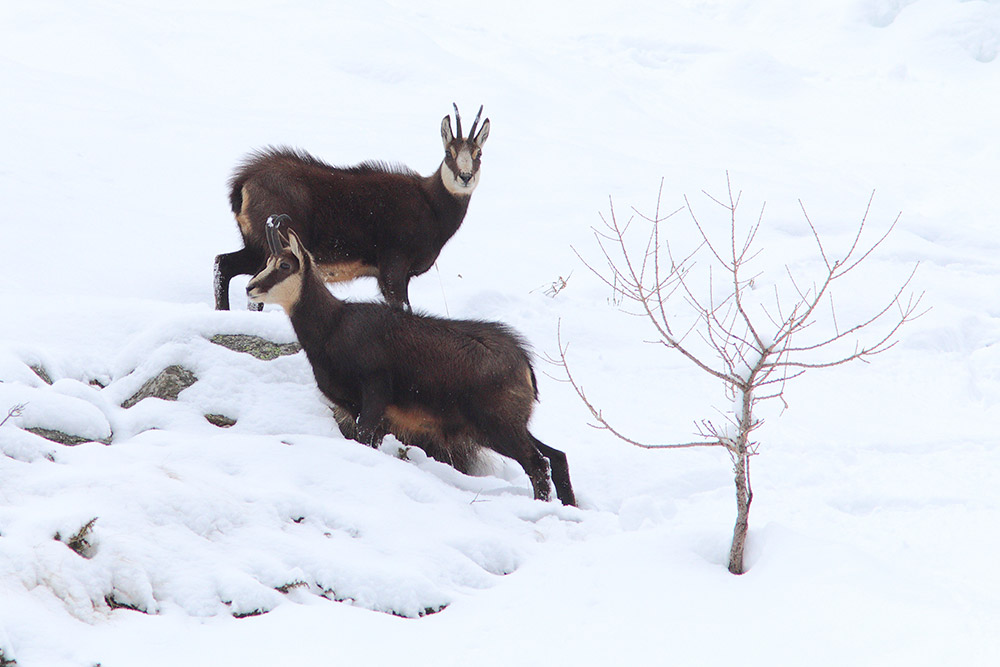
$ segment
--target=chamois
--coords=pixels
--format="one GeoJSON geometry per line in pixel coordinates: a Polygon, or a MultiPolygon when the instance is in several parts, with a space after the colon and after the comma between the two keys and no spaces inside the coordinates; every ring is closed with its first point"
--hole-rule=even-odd
{"type": "Polygon", "coordinates": [[[478,446],[485,446],[520,463],[530,479],[535,499],[550,499],[549,468],[558,499],[568,505],[576,505],[565,454],[535,439],[527,427],[538,393],[529,355],[520,337],[505,326],[495,322],[443,319],[409,312],[380,302],[348,302],[338,299],[326,287],[314,259],[290,224],[285,239],[272,221],[281,222],[287,215],[269,217],[266,233],[270,254],[264,269],[247,283],[248,299],[254,303],[278,303],[284,308],[312,367],[318,387],[335,408],[337,422],[345,436],[377,448],[386,432],[467,473],[478,446]]]}
{"type": "Polygon", "coordinates": [[[477,132],[482,105],[467,138],[463,136],[458,107],[454,105],[457,136],[453,135],[450,116],[445,116],[440,125],[445,154],[439,169],[426,178],[407,168],[372,161],[348,168],[333,167],[305,152],[285,147],[272,147],[250,154],[230,179],[230,203],[243,238],[243,249],[215,257],[215,309],[229,310],[229,283],[234,275],[259,273],[267,258],[265,219],[275,211],[292,215],[290,226],[314,254],[316,271],[328,282],[340,282],[363,276],[376,277],[384,299],[392,306],[409,309],[408,284],[411,277],[425,273],[435,262],[444,244],[456,233],[466,214],[471,196],[478,183],[482,148],[491,131],[488,117],[477,132]]]}

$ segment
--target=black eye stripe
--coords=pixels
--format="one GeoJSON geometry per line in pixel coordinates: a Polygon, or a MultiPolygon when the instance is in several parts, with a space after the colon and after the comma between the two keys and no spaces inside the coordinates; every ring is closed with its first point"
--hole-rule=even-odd
{"type": "Polygon", "coordinates": [[[256,285],[256,288],[264,292],[270,291],[278,281],[278,276],[276,276],[274,272],[272,272],[262,277],[256,285]]]}

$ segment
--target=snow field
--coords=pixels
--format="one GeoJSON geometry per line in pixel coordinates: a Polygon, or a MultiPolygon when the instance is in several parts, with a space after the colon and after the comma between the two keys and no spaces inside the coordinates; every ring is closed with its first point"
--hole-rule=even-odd
{"type": "MultiPolygon", "coordinates": [[[[0,648],[21,667],[198,664],[557,664],[650,664],[989,665],[998,651],[1000,584],[996,572],[998,364],[996,177],[998,3],[916,0],[565,3],[447,4],[104,3],[50,1],[0,6],[0,120],[6,129],[0,161],[5,299],[0,312],[0,420],[15,403],[27,405],[0,429],[0,648]],[[531,428],[539,438],[567,453],[580,510],[534,502],[519,467],[493,458],[472,478],[411,452],[402,461],[391,438],[378,453],[342,439],[314,387],[302,354],[265,362],[211,344],[213,333],[253,333],[282,343],[293,339],[283,313],[211,312],[211,258],[240,244],[226,201],[225,181],[242,154],[269,143],[300,146],[338,165],[383,158],[429,173],[439,162],[438,124],[454,100],[468,116],[482,102],[492,124],[481,180],[465,223],[432,270],[410,284],[413,303],[432,314],[504,320],[523,333],[536,351],[541,397],[531,428]],[[785,265],[811,276],[820,267],[799,199],[831,249],[848,245],[874,189],[869,232],[876,237],[902,211],[899,227],[837,300],[840,319],[870,312],[920,262],[914,286],[932,308],[877,362],[809,374],[788,387],[788,408],[773,403],[762,410],[746,576],[725,572],[734,508],[730,463],[723,451],[646,452],[588,428],[586,410],[550,364],[560,325],[574,374],[610,418],[643,441],[687,440],[695,422],[730,407],[718,386],[655,345],[642,322],[621,313],[573,252],[599,259],[590,230],[613,201],[617,213],[651,212],[663,177],[662,210],[675,210],[687,195],[711,233],[725,235],[727,222],[700,193],[724,194],[727,170],[751,221],[765,202],[761,270],[780,277],[785,265]],[[192,369],[200,380],[172,403],[150,398],[127,411],[118,406],[146,380],[174,362],[192,369]],[[42,424],[113,442],[62,447],[22,429],[42,424]],[[93,519],[86,559],[65,544],[93,519]],[[204,420],[210,412],[238,420],[225,431],[204,420]],[[570,282],[554,299],[543,291],[562,276],[570,282]],[[43,366],[55,381],[50,387],[28,367],[43,366]]],[[[693,232],[681,213],[668,224],[671,243],[688,242],[693,232]]],[[[374,298],[371,281],[336,289],[349,298],[374,298]]]]}

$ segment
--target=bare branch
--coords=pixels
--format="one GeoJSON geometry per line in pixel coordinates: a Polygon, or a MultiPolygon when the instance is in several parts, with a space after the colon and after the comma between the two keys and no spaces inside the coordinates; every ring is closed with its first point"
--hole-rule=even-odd
{"type": "Polygon", "coordinates": [[[866,259],[873,252],[881,245],[893,230],[901,217],[900,212],[886,231],[862,256],[851,263],[847,264],[848,259],[854,250],[853,245],[849,252],[841,263],[839,275],[842,275],[852,270],[866,259]]]}
{"type": "Polygon", "coordinates": [[[589,426],[599,430],[606,430],[624,442],[646,449],[672,449],[702,447],[713,447],[720,446],[728,448],[728,444],[722,440],[689,442],[681,443],[648,444],[637,441],[625,435],[609,423],[603,415],[602,411],[596,408],[587,397],[581,385],[577,383],[570,370],[566,355],[568,348],[568,344],[564,345],[561,336],[561,320],[557,326],[557,340],[560,362],[566,372],[568,381],[589,411],[597,423],[589,426]]]}
{"type": "Polygon", "coordinates": [[[9,419],[18,417],[22,415],[23,411],[27,404],[16,404],[8,409],[7,415],[0,421],[0,427],[2,427],[9,419]]]}
{"type": "Polygon", "coordinates": [[[811,230],[821,256],[828,271],[833,271],[835,267],[830,262],[824,248],[822,241],[816,228],[807,212],[803,202],[800,198],[799,203],[806,221],[811,230]]]}
{"type": "Polygon", "coordinates": [[[890,301],[881,309],[867,319],[856,324],[842,332],[836,331],[834,335],[809,345],[795,347],[790,345],[785,348],[788,353],[802,353],[816,350],[827,347],[854,334],[870,327],[890,313],[895,306],[898,310],[898,317],[889,331],[874,344],[863,347],[861,355],[850,355],[845,361],[874,353],[885,345],[898,331],[903,325],[916,319],[926,313],[926,310],[918,311],[924,292],[914,298],[911,294],[906,305],[902,305],[900,300],[912,281],[919,265],[915,265],[912,271],[896,292],[890,301]]]}

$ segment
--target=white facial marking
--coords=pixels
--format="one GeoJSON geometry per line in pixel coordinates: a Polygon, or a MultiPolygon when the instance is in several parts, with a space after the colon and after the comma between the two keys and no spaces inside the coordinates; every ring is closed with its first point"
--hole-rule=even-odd
{"type": "Polygon", "coordinates": [[[460,173],[471,174],[473,167],[473,162],[470,150],[467,148],[463,148],[456,158],[456,163],[460,173]]]}
{"type": "Polygon", "coordinates": [[[444,185],[449,192],[455,195],[469,196],[477,186],[479,177],[479,171],[474,169],[474,163],[470,147],[464,146],[459,151],[455,163],[459,173],[453,173],[447,163],[442,164],[441,171],[441,177],[444,185]],[[468,178],[467,183],[462,177],[462,173],[468,178]]]}
{"type": "Polygon", "coordinates": [[[288,314],[301,293],[302,282],[301,271],[289,275],[272,286],[269,290],[265,291],[258,287],[253,287],[254,283],[265,283],[277,269],[280,258],[272,256],[269,260],[264,270],[252,278],[248,286],[248,300],[254,303],[268,303],[281,305],[288,314]]]}

